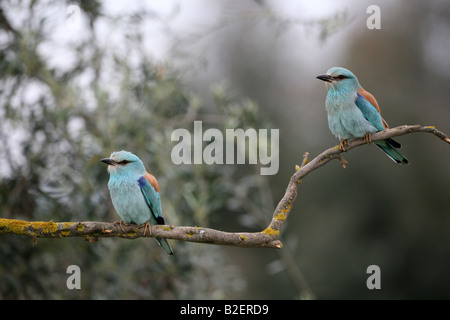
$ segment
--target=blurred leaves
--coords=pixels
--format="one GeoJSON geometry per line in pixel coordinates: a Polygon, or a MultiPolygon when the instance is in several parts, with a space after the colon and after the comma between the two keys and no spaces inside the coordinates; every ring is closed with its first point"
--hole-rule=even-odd
{"type": "Polygon", "coordinates": [[[347,25],[348,25],[350,21],[348,11],[344,9],[344,10],[336,12],[336,13],[329,17],[317,20],[318,21],[313,22],[313,25],[319,25],[319,39],[322,43],[326,41],[329,37],[337,32],[347,25]]]}
{"type": "MultiPolygon", "coordinates": [[[[126,51],[140,57],[137,61],[128,59],[119,48],[101,48],[101,42],[93,42],[96,22],[103,17],[100,2],[79,2],[82,12],[89,17],[89,26],[83,27],[83,33],[93,33],[68,49],[73,51],[75,59],[64,71],[50,65],[38,49],[50,44],[44,28],[48,20],[41,8],[47,3],[38,1],[30,8],[11,3],[3,5],[2,9],[29,11],[26,15],[36,20],[28,23],[38,29],[22,28],[14,37],[10,37],[1,56],[2,75],[0,80],[2,108],[0,112],[1,121],[0,140],[4,142],[2,152],[7,168],[2,174],[0,184],[0,205],[2,217],[63,221],[100,220],[118,219],[111,205],[106,185],[108,178],[106,168],[98,160],[115,150],[126,149],[139,155],[149,171],[157,176],[162,187],[162,201],[168,223],[207,226],[213,221],[220,221],[218,213],[229,210],[229,202],[235,203],[233,209],[239,209],[254,186],[241,186],[238,198],[234,191],[234,180],[238,177],[244,181],[258,176],[258,169],[242,171],[239,166],[173,165],[170,159],[172,144],[170,137],[173,130],[182,126],[192,130],[193,120],[201,118],[205,127],[223,126],[267,126],[270,122],[261,119],[257,105],[249,100],[230,93],[228,87],[216,92],[216,112],[206,111],[199,97],[185,89],[174,70],[167,64],[155,64],[139,46],[140,37],[137,30],[126,51]]],[[[235,298],[245,287],[245,281],[239,275],[239,270],[225,259],[221,249],[180,243],[173,244],[176,255],[169,259],[153,241],[101,241],[91,244],[78,239],[64,241],[40,240],[34,248],[28,239],[2,237],[0,251],[0,297],[5,298],[123,298],[127,299],[194,298],[235,298]],[[71,264],[80,265],[83,280],[81,292],[71,292],[65,288],[66,267],[71,264]]]]}

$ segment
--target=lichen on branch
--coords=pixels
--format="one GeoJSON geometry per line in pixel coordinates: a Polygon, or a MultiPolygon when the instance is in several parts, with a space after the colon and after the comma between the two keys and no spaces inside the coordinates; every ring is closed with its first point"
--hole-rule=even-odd
{"type": "MultiPolygon", "coordinates": [[[[90,242],[96,241],[100,238],[106,238],[117,237],[129,239],[134,239],[142,237],[158,237],[191,242],[242,247],[282,248],[282,244],[279,239],[282,227],[288,218],[296,199],[299,185],[303,177],[334,159],[338,160],[344,168],[347,163],[342,156],[343,151],[335,146],[324,151],[312,160],[308,160],[308,153],[304,154],[301,166],[296,166],[296,171],[291,177],[285,193],[275,209],[270,224],[263,230],[259,232],[227,232],[209,228],[184,226],[151,225],[151,234],[144,234],[144,227],[132,224],[123,226],[123,231],[119,224],[112,222],[105,222],[89,221],[79,222],[27,221],[11,219],[0,219],[0,234],[12,234],[31,237],[35,243],[37,238],[54,238],[81,237],[90,242]]],[[[416,132],[430,133],[442,140],[450,144],[450,137],[432,126],[410,125],[405,125],[385,130],[372,135],[372,141],[376,141],[416,132]]],[[[348,141],[345,152],[349,151],[353,148],[367,144],[366,140],[362,138],[348,141]]]]}

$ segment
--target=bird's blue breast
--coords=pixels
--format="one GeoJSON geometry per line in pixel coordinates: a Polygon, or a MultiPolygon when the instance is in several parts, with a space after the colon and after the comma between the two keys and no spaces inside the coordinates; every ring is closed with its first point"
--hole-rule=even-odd
{"type": "Polygon", "coordinates": [[[369,123],[355,103],[357,96],[355,92],[344,92],[337,90],[329,89],[327,95],[326,104],[326,108],[328,115],[328,119],[329,127],[333,134],[340,139],[351,139],[360,138],[369,133],[373,133],[377,131],[377,129],[369,123]]]}
{"type": "Polygon", "coordinates": [[[111,175],[108,185],[110,192],[113,205],[117,212],[124,222],[138,224],[140,225],[146,223],[150,218],[150,209],[147,204],[141,191],[138,180],[134,179],[130,179],[123,177],[117,178],[111,175]]]}

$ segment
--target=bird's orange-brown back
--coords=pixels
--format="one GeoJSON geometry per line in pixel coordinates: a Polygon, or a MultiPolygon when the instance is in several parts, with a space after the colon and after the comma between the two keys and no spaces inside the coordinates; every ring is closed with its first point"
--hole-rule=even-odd
{"type": "Polygon", "coordinates": [[[160,189],[159,184],[156,178],[151,174],[146,171],[146,174],[144,176],[145,179],[155,188],[156,192],[160,192],[160,189]]]}

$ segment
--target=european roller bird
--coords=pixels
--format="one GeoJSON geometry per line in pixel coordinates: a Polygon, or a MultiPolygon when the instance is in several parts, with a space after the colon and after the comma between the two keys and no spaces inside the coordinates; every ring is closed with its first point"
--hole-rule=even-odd
{"type": "MultiPolygon", "coordinates": [[[[142,161],[135,155],[127,151],[120,151],[111,153],[110,157],[101,159],[101,162],[108,164],[108,171],[110,175],[108,187],[113,205],[115,209],[123,221],[118,222],[123,231],[122,223],[131,223],[139,225],[143,225],[145,234],[147,229],[151,233],[150,225],[160,224],[161,225],[165,224],[162,214],[162,207],[160,197],[160,188],[158,182],[154,176],[147,172],[142,161]]],[[[166,253],[173,255],[173,251],[166,239],[157,237],[156,240],[162,247],[166,253]]]]}
{"type": "MultiPolygon", "coordinates": [[[[371,134],[387,129],[388,125],[385,120],[381,117],[381,112],[378,104],[374,96],[362,88],[358,81],[357,77],[349,70],[341,67],[333,67],[324,74],[316,77],[325,82],[328,91],[325,104],[328,117],[328,122],[330,130],[340,141],[339,147],[343,152],[348,139],[365,138],[367,143],[371,143],[371,134]]],[[[394,161],[399,164],[409,164],[408,159],[401,154],[397,149],[401,147],[401,144],[392,139],[387,139],[374,142],[380,148],[394,161]]]]}

